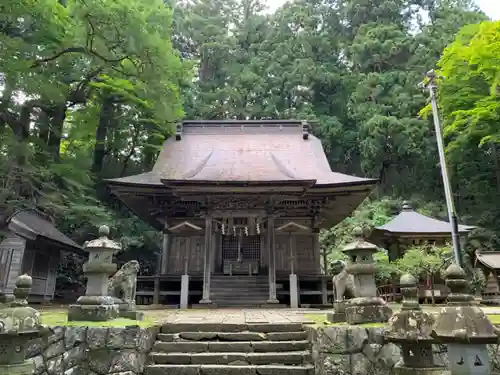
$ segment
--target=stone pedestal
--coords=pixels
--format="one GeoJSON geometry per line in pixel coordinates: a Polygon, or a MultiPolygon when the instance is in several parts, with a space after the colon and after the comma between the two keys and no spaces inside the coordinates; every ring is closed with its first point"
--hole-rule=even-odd
{"type": "Polygon", "coordinates": [[[0,364],[0,375],[31,375],[33,374],[35,369],[34,364],[32,360],[27,360],[22,363],[9,365],[7,364],[0,364]]]}
{"type": "Polygon", "coordinates": [[[114,253],[121,250],[121,246],[117,243],[108,239],[109,229],[106,225],[99,228],[99,238],[95,240],[85,243],[84,249],[89,252],[89,258],[82,268],[87,278],[87,284],[85,296],[78,297],[77,303],[69,306],[68,317],[68,321],[105,321],[117,318],[120,313],[120,308],[115,298],[108,296],[108,277],[117,271],[117,265],[111,262],[114,253]]]}
{"type": "Polygon", "coordinates": [[[334,323],[346,322],[346,305],[347,301],[335,301],[333,305],[333,312],[328,312],[326,316],[327,321],[334,323]]]}
{"type": "Polygon", "coordinates": [[[180,304],[180,308],[184,309],[188,309],[189,291],[189,275],[185,274],[181,276],[181,287],[180,304]]]}
{"type": "Polygon", "coordinates": [[[345,321],[349,324],[379,323],[384,323],[388,321],[392,314],[392,310],[387,305],[385,301],[377,297],[358,297],[350,300],[345,310],[345,321]]]}
{"type": "Polygon", "coordinates": [[[401,363],[397,363],[394,368],[394,374],[397,375],[451,375],[451,373],[443,368],[435,366],[436,367],[420,368],[408,367],[401,363]]]}
{"type": "Polygon", "coordinates": [[[296,274],[290,274],[289,276],[290,292],[290,308],[294,308],[295,309],[299,307],[299,296],[298,283],[298,279],[296,274]]]}

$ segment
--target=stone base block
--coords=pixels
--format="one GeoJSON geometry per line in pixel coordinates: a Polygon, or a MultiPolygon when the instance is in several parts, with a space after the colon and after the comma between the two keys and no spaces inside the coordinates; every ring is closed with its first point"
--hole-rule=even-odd
{"type": "Polygon", "coordinates": [[[398,364],[394,368],[394,374],[397,375],[451,375],[451,372],[447,370],[443,367],[438,367],[438,366],[430,368],[420,368],[406,367],[402,365],[398,364]]]}
{"type": "Polygon", "coordinates": [[[201,303],[197,304],[194,304],[190,307],[193,309],[215,309],[217,308],[217,304],[213,303],[201,303]]]}
{"type": "Polygon", "coordinates": [[[119,305],[80,305],[76,304],[69,306],[68,315],[68,321],[106,321],[114,319],[119,316],[119,305]]]}
{"type": "Polygon", "coordinates": [[[345,313],[329,312],[326,315],[326,320],[329,322],[333,323],[337,323],[346,322],[346,315],[345,313]]]}
{"type": "Polygon", "coordinates": [[[34,362],[31,360],[27,360],[22,363],[18,364],[6,365],[7,364],[0,365],[0,374],[17,375],[32,375],[35,369],[34,362]]]}
{"type": "Polygon", "coordinates": [[[346,308],[345,316],[346,314],[346,322],[349,324],[380,323],[385,323],[389,320],[392,315],[392,310],[386,305],[351,305],[346,308]]]}
{"type": "Polygon", "coordinates": [[[276,309],[287,308],[289,307],[285,304],[273,303],[266,302],[266,303],[260,305],[260,307],[270,309],[276,309]]]}
{"type": "Polygon", "coordinates": [[[11,302],[15,300],[15,299],[14,295],[4,294],[0,294],[0,303],[4,303],[6,304],[11,302]]]}
{"type": "Polygon", "coordinates": [[[141,321],[144,319],[144,314],[143,312],[133,311],[121,311],[119,314],[120,317],[123,318],[134,320],[141,321]]]}

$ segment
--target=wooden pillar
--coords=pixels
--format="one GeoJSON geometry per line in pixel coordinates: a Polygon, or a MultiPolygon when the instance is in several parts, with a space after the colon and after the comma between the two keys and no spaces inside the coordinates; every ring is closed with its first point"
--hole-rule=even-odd
{"type": "Polygon", "coordinates": [[[160,296],[160,285],[161,263],[162,258],[163,260],[163,255],[161,254],[157,254],[157,265],[155,270],[154,281],[154,287],[153,302],[154,306],[159,304],[160,296]]]}
{"type": "Polygon", "coordinates": [[[269,279],[269,298],[267,302],[273,304],[280,303],[277,299],[276,288],[276,265],[275,242],[275,220],[274,216],[268,216],[267,240],[267,244],[269,257],[268,261],[269,279]]]}
{"type": "MultiPolygon", "coordinates": [[[[168,260],[171,244],[171,236],[167,229],[165,228],[163,232],[162,250],[161,263],[161,274],[167,274],[168,268],[168,260]]],[[[166,224],[165,227],[167,226],[166,224]]]]}
{"type": "Polygon", "coordinates": [[[205,228],[204,251],[204,268],[203,287],[203,291],[202,300],[198,303],[203,304],[211,304],[210,295],[211,268],[212,258],[211,254],[212,252],[212,217],[209,215],[205,215],[205,228]]]}
{"type": "Polygon", "coordinates": [[[321,280],[321,289],[322,303],[323,305],[327,305],[328,303],[328,294],[327,283],[327,279],[323,278],[321,280]]]}

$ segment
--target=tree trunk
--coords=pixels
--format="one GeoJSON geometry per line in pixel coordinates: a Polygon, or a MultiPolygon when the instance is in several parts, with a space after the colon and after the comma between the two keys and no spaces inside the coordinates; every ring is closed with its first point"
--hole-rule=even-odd
{"type": "Polygon", "coordinates": [[[431,274],[429,275],[430,279],[431,295],[432,301],[432,305],[434,306],[436,305],[435,298],[435,290],[434,285],[435,287],[434,278],[434,274],[431,274]]]}
{"type": "Polygon", "coordinates": [[[500,161],[496,143],[492,142],[491,146],[492,148],[492,155],[495,168],[497,194],[500,195],[500,161]]]}
{"type": "Polygon", "coordinates": [[[3,92],[2,97],[0,100],[0,133],[1,133],[5,130],[7,123],[7,112],[10,105],[13,92],[13,86],[9,80],[5,78],[5,84],[3,92]]]}
{"type": "Polygon", "coordinates": [[[50,154],[54,160],[58,161],[60,158],[60,150],[63,128],[64,123],[66,115],[66,105],[64,104],[53,108],[51,121],[50,124],[50,130],[48,142],[48,149],[50,154]]]}
{"type": "Polygon", "coordinates": [[[110,122],[113,115],[113,102],[112,97],[108,96],[103,99],[99,120],[99,122],[96,131],[95,143],[94,152],[93,162],[91,170],[93,173],[98,174],[102,171],[106,149],[106,138],[110,122]]]}

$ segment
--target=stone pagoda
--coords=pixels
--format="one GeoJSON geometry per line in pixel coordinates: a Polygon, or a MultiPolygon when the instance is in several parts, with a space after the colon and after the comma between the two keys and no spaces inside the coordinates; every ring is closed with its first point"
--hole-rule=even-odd
{"type": "Polygon", "coordinates": [[[453,375],[492,375],[492,368],[487,344],[497,344],[499,340],[497,331],[481,308],[473,302],[473,297],[469,294],[465,271],[457,265],[453,264],[448,267],[445,273],[446,284],[451,292],[448,296],[448,305],[441,310],[434,326],[433,335],[440,343],[447,345],[449,368],[453,375]]]}
{"type": "Polygon", "coordinates": [[[116,318],[119,314],[119,305],[114,297],[108,296],[108,277],[117,271],[117,265],[112,262],[114,253],[121,250],[121,246],[116,242],[109,239],[109,227],[102,225],[99,229],[99,238],[85,243],[84,248],[89,254],[89,259],[83,266],[83,271],[87,278],[86,295],[78,298],[77,303],[69,306],[68,321],[104,321],[116,318]]]}
{"type": "Polygon", "coordinates": [[[32,288],[32,278],[27,275],[22,275],[17,278],[13,292],[15,299],[8,304],[7,307],[0,310],[0,375],[29,375],[33,374],[34,368],[34,364],[32,360],[26,360],[26,352],[28,344],[31,340],[45,336],[50,335],[50,330],[41,324],[40,315],[38,311],[28,306],[27,298],[32,288]]]}
{"type": "Polygon", "coordinates": [[[363,238],[363,232],[361,228],[355,228],[354,233],[355,241],[347,245],[342,251],[349,258],[345,270],[354,277],[354,283],[355,297],[349,301],[345,310],[347,324],[356,324],[380,322],[387,322],[392,314],[391,310],[383,299],[377,296],[377,292],[375,278],[376,267],[374,263],[373,254],[378,251],[378,246],[367,242],[363,238]]]}
{"type": "Polygon", "coordinates": [[[389,321],[389,326],[385,333],[385,341],[393,343],[401,347],[402,353],[402,361],[396,364],[394,370],[397,375],[442,375],[445,369],[435,365],[433,354],[432,345],[438,342],[432,336],[433,327],[435,320],[433,314],[424,312],[421,308],[418,301],[418,292],[417,281],[412,275],[406,274],[400,278],[401,293],[403,297],[401,311],[394,314],[389,321]]]}

